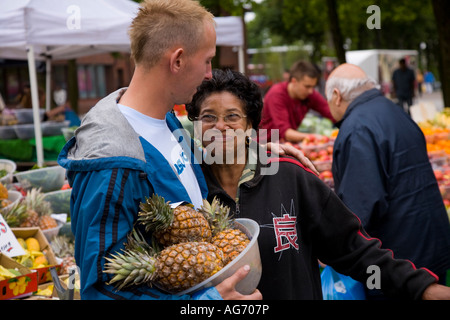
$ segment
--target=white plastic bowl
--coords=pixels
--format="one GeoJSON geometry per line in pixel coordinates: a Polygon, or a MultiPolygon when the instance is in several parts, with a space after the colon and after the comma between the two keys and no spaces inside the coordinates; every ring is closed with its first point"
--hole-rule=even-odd
{"type": "Polygon", "coordinates": [[[1,208],[0,212],[1,214],[1,211],[7,211],[11,208],[23,198],[22,193],[21,193],[17,191],[10,191],[9,189],[8,194],[8,200],[12,202],[11,203],[3,208],[1,208]]]}
{"type": "Polygon", "coordinates": [[[4,140],[15,139],[17,138],[17,135],[13,126],[11,125],[0,125],[0,139],[4,140]]]}
{"type": "Polygon", "coordinates": [[[23,188],[28,190],[32,188],[41,188],[41,192],[45,193],[46,192],[55,191],[61,189],[64,183],[66,170],[62,167],[58,165],[38,169],[34,169],[17,173],[15,175],[18,181],[22,186],[23,188]]]}
{"type": "Polygon", "coordinates": [[[236,285],[235,289],[242,294],[247,295],[253,293],[259,283],[261,277],[262,269],[259,248],[257,239],[260,231],[259,225],[253,220],[245,218],[240,218],[235,220],[236,226],[246,234],[251,240],[245,249],[241,252],[239,256],[234,259],[221,270],[217,273],[200,283],[188,289],[175,294],[177,295],[192,294],[202,289],[215,286],[234,274],[238,269],[245,265],[250,265],[250,271],[248,275],[236,285]]]}
{"type": "Polygon", "coordinates": [[[70,198],[72,189],[66,189],[64,190],[60,190],[49,192],[44,194],[44,200],[50,202],[52,208],[52,212],[55,213],[63,213],[70,214],[70,198]]]}
{"type": "Polygon", "coordinates": [[[33,139],[35,136],[34,124],[32,123],[30,124],[17,124],[13,125],[15,131],[18,138],[22,140],[26,140],[33,139]]]}
{"type": "MultiPolygon", "coordinates": [[[[33,123],[34,119],[34,113],[33,109],[25,108],[21,108],[19,109],[15,109],[14,112],[16,118],[19,124],[28,124],[33,123]]],[[[40,120],[42,121],[44,117],[45,111],[42,107],[39,111],[40,120]]]]}
{"type": "Polygon", "coordinates": [[[62,130],[63,128],[67,128],[69,125],[70,121],[64,121],[60,122],[56,121],[46,121],[41,123],[42,130],[42,134],[44,137],[49,136],[53,136],[60,135],[62,134],[62,130]]]}
{"type": "Polygon", "coordinates": [[[0,159],[0,170],[5,170],[8,172],[6,176],[0,178],[0,183],[1,183],[6,187],[8,188],[7,185],[12,183],[13,179],[14,173],[15,172],[17,167],[15,162],[12,161],[7,159],[0,159]]]}
{"type": "Polygon", "coordinates": [[[42,232],[45,236],[50,243],[57,234],[58,236],[58,234],[60,230],[64,224],[63,222],[57,220],[57,227],[48,229],[42,230],[42,232]]]}

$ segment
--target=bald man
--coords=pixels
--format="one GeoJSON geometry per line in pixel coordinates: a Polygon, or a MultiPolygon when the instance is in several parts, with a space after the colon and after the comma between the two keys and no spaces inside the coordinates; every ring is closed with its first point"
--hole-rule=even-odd
{"type": "MultiPolygon", "coordinates": [[[[343,64],[332,72],[326,84],[326,93],[331,112],[340,130],[334,145],[333,162],[333,175],[335,182],[335,191],[343,201],[361,220],[364,227],[371,236],[379,238],[384,248],[392,249],[395,257],[411,260],[417,267],[426,267],[440,277],[440,283],[445,283],[446,272],[450,267],[450,224],[427,153],[425,139],[420,129],[405,112],[384,96],[377,88],[377,84],[358,67],[350,64],[343,64]]],[[[372,290],[368,294],[369,298],[375,296],[372,290]]]]}

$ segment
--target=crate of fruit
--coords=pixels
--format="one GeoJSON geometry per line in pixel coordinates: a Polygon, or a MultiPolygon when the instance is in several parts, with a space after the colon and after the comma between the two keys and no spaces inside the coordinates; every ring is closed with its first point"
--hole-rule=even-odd
{"type": "Polygon", "coordinates": [[[30,295],[37,290],[38,286],[37,273],[32,271],[24,266],[18,263],[12,258],[0,253],[0,300],[15,299],[22,298],[30,295]]]}
{"type": "Polygon", "coordinates": [[[19,242],[22,246],[26,253],[24,256],[13,257],[15,261],[28,268],[37,272],[38,280],[39,284],[48,282],[53,280],[52,279],[49,268],[53,266],[57,269],[58,273],[61,268],[61,264],[56,259],[53,251],[46,237],[39,227],[31,227],[29,228],[10,228],[19,242]]]}

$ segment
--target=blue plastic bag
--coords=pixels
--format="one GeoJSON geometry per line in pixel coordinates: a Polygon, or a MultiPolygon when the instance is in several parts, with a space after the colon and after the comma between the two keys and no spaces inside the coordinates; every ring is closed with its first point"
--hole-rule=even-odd
{"type": "Polygon", "coordinates": [[[329,266],[325,266],[321,274],[322,290],[324,300],[365,300],[365,292],[364,287],[362,283],[355,280],[348,276],[336,272],[333,268],[329,266]]]}

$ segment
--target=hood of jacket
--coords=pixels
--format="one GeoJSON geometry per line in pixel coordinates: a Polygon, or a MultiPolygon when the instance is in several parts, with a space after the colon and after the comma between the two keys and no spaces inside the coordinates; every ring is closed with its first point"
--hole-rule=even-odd
{"type": "Polygon", "coordinates": [[[75,132],[76,143],[73,144],[68,151],[67,158],[74,160],[92,159],[101,158],[123,156],[130,157],[142,160],[145,160],[143,149],[139,141],[138,136],[117,106],[117,102],[125,91],[123,88],[112,93],[98,102],[86,115],[83,119],[81,125],[75,132]]]}
{"type": "MultiPolygon", "coordinates": [[[[101,100],[85,115],[79,128],[75,131],[75,135],[65,145],[58,158],[58,163],[62,166],[69,170],[78,171],[86,171],[117,167],[137,169],[142,169],[145,164],[149,159],[149,154],[160,154],[157,150],[143,138],[138,135],[121,112],[116,103],[127,89],[125,87],[110,94],[101,100]]],[[[172,131],[178,128],[175,117],[168,116],[166,118],[167,124],[172,131]]]]}

